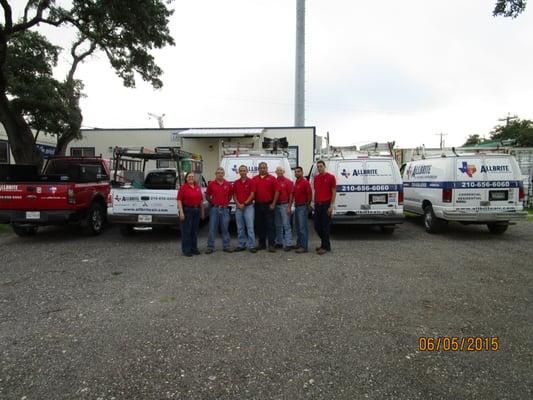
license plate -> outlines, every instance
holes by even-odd
[[[26,212],[26,219],[28,219],[35,220],[40,219],[40,212],[38,211],[31,211]]]
[[[138,222],[143,223],[151,223],[152,221],[152,216],[150,215],[139,215],[138,218]]]
[[[373,204],[386,204],[388,203],[387,196],[386,194],[371,194],[370,197],[370,203]]]
[[[506,201],[508,198],[508,191],[489,191],[489,199],[492,201]]]

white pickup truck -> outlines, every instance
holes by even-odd
[[[176,169],[157,169],[148,172],[142,188],[137,188],[130,184],[117,188],[112,188],[108,205],[108,220],[113,223],[120,224],[122,234],[131,234],[136,227],[151,227],[160,225],[179,226],[179,212],[177,206],[177,194],[179,186]],[[206,187],[202,178],[202,192]]]

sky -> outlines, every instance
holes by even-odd
[[[332,145],[360,145],[371,142],[395,141],[398,147],[438,147],[443,132],[446,146],[460,146],[471,133],[486,136],[507,113],[533,119],[533,15],[532,4],[517,20],[491,16],[494,0],[383,0],[377,1],[347,0],[306,0],[306,126],[316,126],[319,136],[329,131]],[[78,69],[77,78],[84,80],[86,97],[81,102],[85,127],[112,128],[135,128],[156,127],[158,122],[148,117],[148,112],[163,114],[165,127],[293,126],[294,120],[294,85],[296,0],[176,0],[169,6],[175,10],[169,25],[177,45],[153,52],[164,71],[164,88],[156,90],[139,78],[135,89],[124,88],[103,54],[94,55]],[[71,34],[51,28],[39,28],[56,43],[67,47]],[[67,51],[62,56],[56,73],[61,77],[69,60]]]

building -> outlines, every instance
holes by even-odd
[[[72,142],[67,149],[67,155],[82,156],[100,155],[105,158],[112,159],[114,147],[173,147],[178,146],[188,151],[200,154],[204,160],[204,175],[209,177],[219,165],[225,150],[230,149],[244,153],[252,148],[256,151],[262,151],[262,143],[264,139],[286,138],[289,144],[289,160],[293,168],[297,165],[301,165],[305,171],[309,171],[312,165],[317,141],[315,127],[239,127],[235,128],[159,128],[107,129],[83,129],[83,139]],[[163,161],[158,163],[157,167],[166,167]]]
[[[2,124],[0,124],[0,164],[5,163],[14,163],[14,160],[11,151],[7,135],[4,128]],[[56,144],[56,140],[55,136],[46,135],[41,133],[37,139],[37,145],[43,154],[45,158],[50,155],[53,155],[55,150]]]

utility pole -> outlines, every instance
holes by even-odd
[[[517,115],[511,116],[509,112],[508,113],[507,117],[498,119],[498,121],[504,122],[505,120],[507,126],[509,125],[510,121],[518,119],[518,117]]]
[[[305,0],[297,0],[296,21],[296,48],[295,71],[295,118],[294,125],[297,127],[301,127],[305,125]]]
[[[443,137],[449,135],[447,134],[443,134],[442,132],[438,134],[436,134],[434,135],[440,136],[440,149],[442,150],[444,147],[444,142]]]
[[[166,114],[159,115],[152,113],[148,112],[149,118],[153,118],[157,120],[158,122],[159,128],[162,129],[164,128],[164,123],[163,118],[165,115]]]

